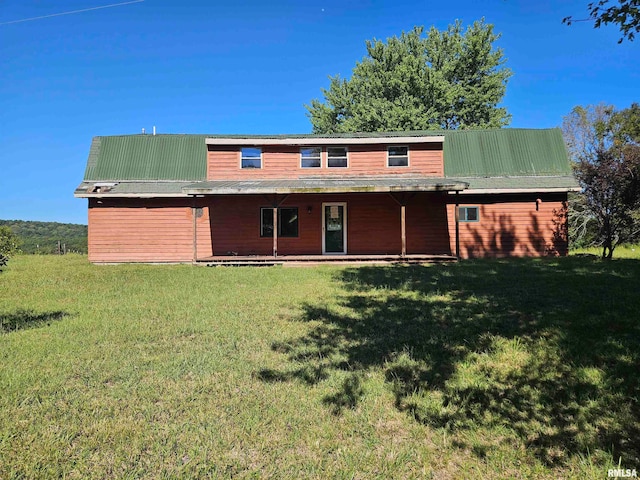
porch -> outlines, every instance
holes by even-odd
[[[466,183],[437,178],[396,175],[392,178],[310,179],[201,182],[184,190],[194,198],[194,262],[224,264],[315,262],[421,262],[450,257],[458,253],[457,242],[452,240],[446,206],[450,199],[449,192],[458,192],[466,187]],[[210,242],[198,247],[195,220],[198,211],[203,211],[209,222]]]
[[[235,255],[213,256],[198,259],[196,265],[207,266],[273,266],[277,265],[288,266],[306,266],[326,264],[337,265],[378,265],[401,264],[420,264],[458,261],[454,255],[434,255],[416,254],[396,255],[392,254],[378,255],[373,254],[367,255],[358,255],[350,254],[348,255],[280,255],[276,256],[268,255]]]

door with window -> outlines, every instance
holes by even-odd
[[[323,238],[323,254],[346,254],[347,250],[346,203],[323,203],[323,226],[322,230]]]

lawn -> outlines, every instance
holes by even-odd
[[[480,260],[430,266],[263,268],[202,268],[187,266],[93,266],[82,256],[24,256],[13,257],[0,279],[0,478],[440,478],[606,478],[608,468],[640,468],[640,260],[628,258],[605,262],[586,256],[551,259]]]

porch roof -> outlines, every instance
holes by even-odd
[[[189,195],[251,194],[336,193],[389,192],[410,192],[461,191],[469,187],[467,182],[444,178],[422,177],[402,177],[398,175],[391,177],[327,178],[309,178],[272,180],[249,180],[235,181],[229,180],[207,181],[190,184],[182,188],[183,192]]]

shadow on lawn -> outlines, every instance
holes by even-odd
[[[0,334],[20,330],[41,327],[39,326],[50,325],[52,321],[57,321],[69,315],[67,312],[61,311],[54,311],[39,313],[29,310],[18,310],[12,313],[6,313],[0,314]]]
[[[457,264],[422,267],[364,267],[341,270],[337,275],[346,293],[332,306],[306,304],[302,320],[314,323],[307,336],[273,345],[273,349],[287,355],[293,367],[288,371],[263,370],[257,375],[265,381],[301,380],[313,385],[342,370],[345,380],[340,390],[324,399],[337,415],[345,408],[355,408],[365,389],[364,374],[372,369],[382,371],[394,393],[396,408],[409,413],[419,422],[456,431],[474,429],[485,432],[488,440],[505,432],[518,437],[547,464],[562,463],[566,456],[602,450],[622,458],[624,464],[638,464],[640,448],[640,380],[640,324],[637,319],[640,308],[640,262],[632,260],[601,261],[571,257],[556,259],[523,259],[461,262]],[[487,449],[475,446],[472,450],[482,456]]]

